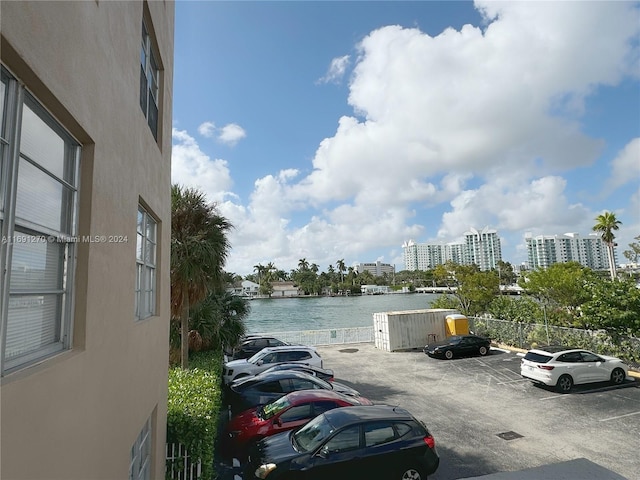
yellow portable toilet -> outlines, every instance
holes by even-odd
[[[454,335],[462,335],[469,334],[469,323],[467,317],[461,314],[450,314],[445,317],[445,322],[446,336],[448,337]]]

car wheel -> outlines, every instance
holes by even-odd
[[[249,376],[249,374],[244,373],[240,373],[242,374],[239,374],[233,378],[233,381]]]
[[[451,359],[452,359],[454,355],[452,350],[447,350],[445,353],[445,358],[450,360]]]
[[[612,371],[610,379],[612,384],[617,385],[622,384],[624,381],[626,377],[624,370],[620,368],[616,368]]]
[[[488,354],[489,350],[487,347],[483,346],[482,345],[479,349],[479,354],[482,356],[484,356]]]
[[[412,466],[407,468],[403,468],[400,473],[402,473],[398,480],[426,480],[426,476],[422,475],[419,469]]]
[[[560,377],[557,382],[556,387],[559,392],[564,393],[569,393],[571,390],[573,386],[573,381],[571,376],[565,374]]]

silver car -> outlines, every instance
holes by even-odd
[[[242,377],[256,375],[273,366],[280,363],[300,363],[322,368],[323,364],[322,358],[314,347],[301,345],[284,345],[286,346],[268,347],[263,349],[248,359],[240,359],[231,361],[226,363],[223,369],[223,379],[225,384],[229,384],[234,380]]]

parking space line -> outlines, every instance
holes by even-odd
[[[619,419],[622,418],[631,416],[638,415],[640,414],[640,411],[636,411],[638,412],[634,412],[622,415],[611,417],[598,420],[601,422]]]
[[[498,382],[503,382],[507,383],[511,381],[513,375],[517,375],[514,372],[508,369],[498,369],[493,367],[486,362],[485,362],[477,358],[477,362],[485,368],[492,370],[496,376],[489,374]],[[501,376],[502,378],[497,377]]]

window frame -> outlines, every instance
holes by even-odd
[[[158,311],[158,279],[157,275],[158,265],[158,227],[159,223],[155,217],[139,202],[137,211],[136,230],[136,263],[135,294],[134,311],[136,320],[141,321],[157,315]],[[153,226],[153,238],[149,239],[147,228],[149,225]],[[150,261],[147,254],[150,244],[153,248],[153,257]],[[152,280],[149,280],[148,274],[152,274]],[[148,310],[145,305],[149,306]]]
[[[153,454],[153,439],[152,435],[153,429],[150,416],[145,422],[131,448],[130,454],[129,475],[129,480],[150,480],[152,463],[151,461]]]
[[[151,22],[147,17],[147,15],[143,15],[141,29],[140,74],[140,105],[149,127],[156,141],[158,140],[158,131],[160,123],[160,97],[161,69],[154,36],[149,26]],[[155,107],[155,117],[151,109],[152,105]]]
[[[24,85],[2,64],[1,77],[4,91],[0,132],[0,229],[3,240],[0,245],[0,274],[2,278],[0,294],[0,377],[72,347],[73,315],[75,287],[76,251],[80,186],[80,166],[82,146]],[[53,204],[59,219],[56,226],[43,224],[30,214],[23,216],[17,215],[17,204],[24,199],[19,180],[26,178],[19,165],[37,174],[60,191],[59,205]],[[30,110],[47,130],[61,138],[62,148],[56,161],[62,161],[62,173],[56,173],[38,151],[34,157],[23,150],[30,150],[22,142],[25,137],[22,130],[24,109]],[[19,245],[18,252],[28,243],[44,245],[44,269],[33,272],[37,276],[53,272],[49,280],[39,283],[28,278],[20,285],[19,276],[12,286],[12,276],[18,273],[11,268],[15,257],[15,245]],[[34,318],[21,322],[19,327],[11,333],[11,299],[16,298],[16,303],[26,300],[26,306],[31,301],[46,308],[46,297],[51,303],[47,318],[37,321],[38,311],[26,312],[16,318],[23,318],[26,313],[36,314]],[[23,345],[24,352],[8,352],[8,338]],[[51,270],[50,260],[57,262],[57,267]],[[50,250],[53,245],[61,247]],[[40,334],[40,341],[34,338]]]

